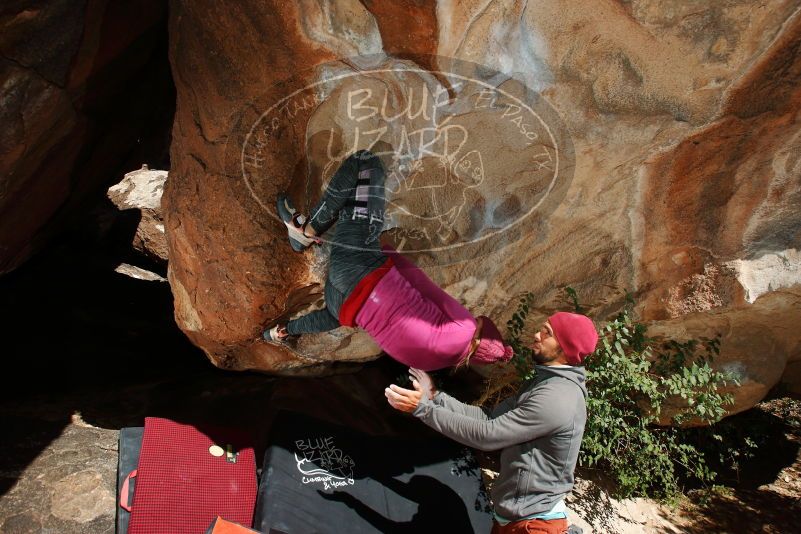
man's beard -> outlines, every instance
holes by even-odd
[[[535,363],[539,365],[543,365],[551,362],[557,359],[558,355],[555,355],[551,357],[546,356],[541,353],[532,352],[532,357]]]

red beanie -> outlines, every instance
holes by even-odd
[[[506,362],[510,360],[514,353],[512,347],[504,343],[502,335],[496,326],[489,317],[484,316],[480,316],[483,325],[481,331],[479,344],[470,361],[488,364],[498,361]]]
[[[549,317],[549,322],[553,330],[556,339],[566,356],[567,361],[572,365],[580,365],[585,357],[595,351],[598,335],[593,322],[586,316],[581,314],[565,312],[557,312]]]

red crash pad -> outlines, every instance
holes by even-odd
[[[159,418],[146,418],[129,527],[129,534],[169,533],[174,534],[205,532],[211,522],[219,516],[242,525],[251,526],[257,488],[255,456],[247,436],[238,430],[206,427],[199,429],[193,426]],[[210,449],[215,445],[223,450],[220,456],[220,449]]]

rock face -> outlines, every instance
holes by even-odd
[[[129,158],[147,144],[146,138],[172,117],[161,105],[163,93],[171,97],[171,80],[167,62],[162,58],[165,38],[166,4],[144,0],[127,2],[53,0],[41,1],[4,2],[0,10],[0,222],[0,274],[12,271],[86,210],[84,203],[89,197],[100,198],[109,180]]]
[[[750,408],[765,397],[766,388],[779,383],[789,363],[799,361],[798,356],[801,352],[801,337],[798,333],[799,317],[797,310],[801,309],[801,288],[796,287],[772,291],[758,298],[753,304],[733,307],[719,307],[704,313],[693,313],[685,316],[653,323],[649,331],[650,335],[676,339],[698,339],[713,333],[721,333],[721,355],[715,366],[735,378],[740,385],[730,384],[723,391],[733,394],[735,402],[730,411],[737,412]],[[672,406],[666,406],[665,413],[666,419],[672,412]]]
[[[168,174],[167,171],[149,170],[146,164],[142,169],[125,174],[124,180],[108,189],[107,196],[119,210],[125,210],[132,209],[139,210],[141,217],[135,233],[132,245],[134,249],[157,261],[166,262],[168,258],[164,224],[161,212],[161,199]]]
[[[477,313],[490,315],[503,325],[520,293],[533,290],[543,315],[555,307],[563,285],[574,287],[600,320],[622,303],[621,289],[635,290],[641,316],[658,328],[691,335],[725,335],[719,365],[738,367],[743,384],[737,410],[752,404],[780,379],[786,363],[801,360],[801,304],[798,299],[801,183],[798,112],[801,99],[801,12],[797,1],[707,3],[648,1],[589,3],[572,1],[518,2],[395,2],[391,8],[380,2],[243,2],[225,11],[211,2],[175,0],[170,9],[170,57],[178,93],[169,178],[163,201],[170,259],[169,276],[179,325],[217,366],[282,373],[315,372],[328,362],[374,358],[378,350],[364,334],[345,328],[303,337],[295,348],[276,348],[257,340],[263,326],[319,303],[325,275],[325,247],[293,255],[272,209],[275,194],[284,189],[307,211],[345,154],[359,147],[381,152],[388,175],[387,241],[411,253],[435,281]]]

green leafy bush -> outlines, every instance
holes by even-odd
[[[719,350],[720,338],[680,342],[671,340],[661,343],[646,337],[646,327],[631,317],[631,299],[627,296],[627,305],[614,319],[600,328],[598,349],[585,360],[589,396],[587,400],[588,419],[579,461],[582,466],[601,470],[616,482],[617,497],[646,496],[669,500],[674,498],[681,492],[682,480],[695,479],[705,484],[715,480],[715,473],[709,468],[703,451],[678,428],[658,425],[663,421],[666,404],[670,403],[673,424],[691,422],[709,426],[725,416],[725,406],[732,402],[731,396],[718,393],[720,387],[734,380],[712,369],[710,364]],[[508,324],[509,342],[515,350],[513,361],[520,379],[530,378],[534,373],[530,351],[520,339],[531,302],[531,294],[526,294],[520,301],[517,309]],[[582,312],[575,290],[568,288],[567,292],[577,311]]]
[[[508,338],[507,343],[513,348],[514,352],[511,362],[513,364],[518,376],[522,380],[526,380],[534,376],[535,372],[532,363],[532,350],[521,340],[521,336],[525,327],[525,321],[529,312],[529,308],[534,296],[530,293],[526,293],[520,300],[518,304],[518,308],[507,323]]]

